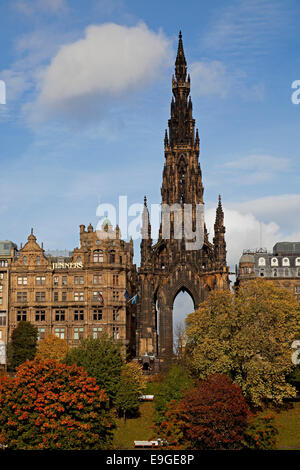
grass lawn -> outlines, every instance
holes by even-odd
[[[279,429],[279,435],[278,444],[277,448],[282,450],[295,449],[300,449],[300,402],[295,402],[293,408],[276,413],[276,423]]]
[[[114,441],[114,445],[116,449],[124,450],[125,449],[134,449],[134,440],[150,440],[153,436],[154,431],[151,429],[154,424],[153,420],[154,404],[153,402],[143,402],[140,406],[140,416],[137,418],[127,419],[125,424],[123,419],[116,419],[117,428],[115,431]]]
[[[129,419],[124,423],[124,419],[117,419],[117,429],[115,430],[114,443],[116,449],[132,449],[134,448],[133,444],[134,440],[148,440],[154,437],[154,432],[152,428],[154,424],[153,420],[154,406],[154,402],[142,402],[140,408],[140,416],[137,418]],[[278,442],[277,449],[281,450],[298,449],[300,450],[300,402],[296,402],[291,409],[284,410],[275,414],[276,424],[279,430]]]

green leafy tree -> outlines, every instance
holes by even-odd
[[[105,392],[98,387],[94,378],[90,378],[83,369],[74,365],[70,366],[51,360],[42,361],[37,359],[33,361],[27,361],[17,368],[16,377],[12,378],[7,376],[0,379],[0,444],[14,450],[97,450],[108,449],[112,447],[113,431],[114,423],[110,412],[106,406],[107,398]]]
[[[129,415],[136,415],[139,409],[139,402],[138,397],[143,393],[145,389],[145,385],[141,368],[138,364],[133,362],[125,365],[121,373],[120,386],[116,396],[115,403],[117,409],[120,415],[124,416],[124,422],[126,419]]]
[[[164,380],[159,384],[159,389],[155,396],[156,421],[158,424],[161,423],[164,418],[164,414],[166,410],[169,403],[174,400],[176,402],[180,400],[183,396],[183,392],[193,386],[193,381],[188,374],[181,365],[176,364],[172,366]]]
[[[270,400],[277,404],[282,403],[283,399],[295,396],[295,388],[285,381],[285,377],[293,368],[291,361],[291,344],[299,330],[299,305],[291,292],[284,288],[279,288],[269,281],[258,279],[246,283],[240,287],[236,295],[228,291],[217,291],[211,292],[207,299],[201,304],[198,310],[188,316],[186,329],[188,340],[187,353],[190,357],[190,365],[197,376],[201,378],[218,373],[229,375],[242,389],[245,397],[254,407],[262,407],[266,400]]]
[[[21,321],[16,328],[12,332],[11,340],[8,347],[8,362],[13,370],[28,359],[33,360],[37,350],[37,345],[38,331],[36,327],[29,322],[25,321]]]
[[[97,384],[102,389],[104,389],[110,400],[110,403],[113,404],[120,385],[121,372],[123,368],[124,364],[121,353],[120,345],[106,336],[101,337],[97,339],[89,338],[82,340],[79,346],[70,350],[65,357],[65,364],[75,364],[84,368],[90,377],[95,377]]]

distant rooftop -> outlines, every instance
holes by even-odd
[[[5,256],[9,256],[11,253],[12,248],[13,248],[17,249],[17,245],[11,241],[7,240],[3,240],[5,241],[0,241],[0,255]]]
[[[56,249],[58,250],[49,250],[45,252],[45,256],[48,257],[52,257],[56,258],[61,257],[71,257],[73,256],[73,252],[65,249],[66,250],[60,250]]]
[[[273,250],[273,254],[276,255],[296,255],[300,254],[300,242],[279,242],[274,245]]]

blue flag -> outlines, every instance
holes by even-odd
[[[132,296],[131,303],[132,304],[136,304],[138,299],[138,295],[136,294],[133,298]]]
[[[126,301],[128,301],[130,298],[130,296],[126,288],[124,295]]]

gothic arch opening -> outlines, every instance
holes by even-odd
[[[173,350],[175,355],[179,355],[182,353],[185,346],[185,320],[188,314],[194,312],[195,308],[195,303],[192,295],[190,291],[183,287],[177,293],[174,298],[173,303]]]

